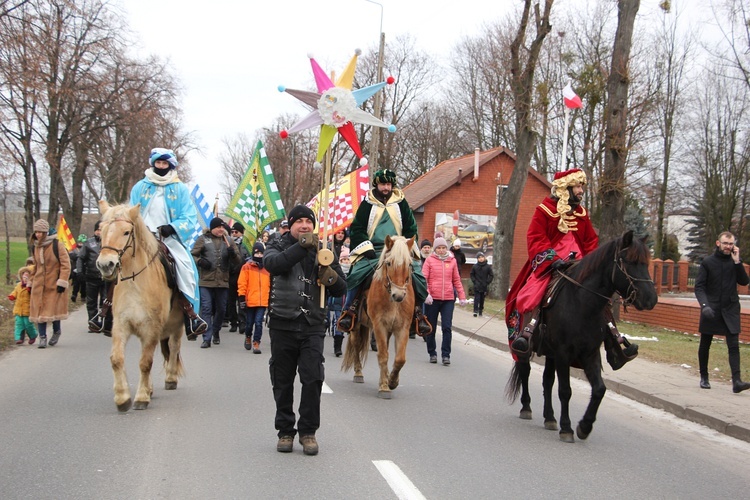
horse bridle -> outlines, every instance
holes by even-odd
[[[627,306],[634,304],[637,298],[638,290],[636,287],[635,282],[649,282],[653,283],[654,280],[642,278],[636,278],[630,275],[625,267],[624,261],[620,255],[622,251],[618,247],[614,257],[614,263],[611,280],[614,284],[615,270],[619,270],[625,277],[628,281],[628,287],[626,293],[627,297],[618,292],[618,293],[623,299],[623,306],[626,312],[627,310]]]
[[[101,249],[108,249],[114,251],[118,256],[118,260],[116,266],[116,274],[120,276],[120,281],[124,281],[133,279],[144,271],[155,259],[159,252],[158,248],[157,250],[146,265],[140,270],[127,277],[121,275],[122,265],[121,260],[123,256],[128,249],[132,249],[131,257],[135,257],[136,249],[136,244],[134,236],[135,230],[135,225],[131,220],[119,218],[104,222],[103,224],[109,224],[113,222],[125,222],[131,225],[131,229],[128,238],[124,247],[120,249],[106,245],[102,245]]]
[[[386,281],[384,285],[389,295],[391,295],[394,287],[399,290],[405,292],[410,282],[411,278],[411,271],[413,265],[409,264],[409,272],[403,285],[398,285],[393,282],[390,277],[388,271],[388,265],[385,266],[385,271]],[[377,267],[381,267],[383,263],[387,263],[386,262],[385,258],[382,263]]]

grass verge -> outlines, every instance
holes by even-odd
[[[700,337],[696,335],[642,324],[627,322],[622,322],[617,325],[620,332],[629,337],[636,337],[645,339],[633,341],[639,345],[639,357],[654,362],[667,364],[685,369],[698,380],[699,372],[697,356]],[[710,353],[709,362],[709,376],[711,380],[731,381],[731,373],[729,368],[726,344],[723,337],[715,336]],[[750,381],[750,344],[740,344],[741,376],[744,381]],[[485,304],[485,314],[498,314],[498,317],[504,317],[504,301],[486,299]]]

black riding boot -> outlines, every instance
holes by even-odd
[[[195,341],[197,337],[207,330],[207,323],[195,312],[191,303],[183,294],[178,292],[179,293],[178,300],[179,304],[183,311],[185,318],[185,328],[188,341]]]
[[[510,348],[511,352],[520,360],[526,360],[529,358],[531,351],[531,341],[533,333],[537,326],[539,319],[539,311],[537,308],[532,315],[530,320],[512,342],[511,341]]]
[[[625,337],[620,334],[613,322],[609,322],[605,327],[609,330],[609,334],[605,339],[606,358],[612,369],[616,371],[623,367],[626,363],[636,358],[638,354],[638,345],[630,343]],[[622,346],[626,347],[623,350]]]
[[[347,309],[343,310],[341,314],[337,323],[336,327],[339,331],[347,333],[352,331],[357,317],[356,313],[359,306],[359,294],[353,300],[351,304]]]
[[[422,337],[431,334],[433,330],[431,325],[428,320],[425,314],[422,313],[423,308],[421,303],[417,303],[415,306],[414,319],[412,322],[409,333],[411,338],[413,333]]]

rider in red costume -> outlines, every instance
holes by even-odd
[[[521,326],[529,323],[532,317],[537,320],[538,314],[532,314],[539,306],[554,271],[562,271],[577,257],[582,257],[597,249],[598,237],[593,227],[587,210],[581,205],[586,181],[586,174],[580,168],[555,173],[550,196],[537,206],[527,233],[528,260],[513,284],[506,299],[506,321],[511,349],[516,358],[527,358],[530,352],[529,339],[533,327],[521,330]],[[604,342],[608,352],[607,359],[615,370],[637,355],[637,345],[631,343],[623,353],[620,344],[624,340],[614,329],[615,342]]]

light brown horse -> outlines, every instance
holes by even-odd
[[[364,383],[362,368],[366,360],[370,337],[370,329],[374,330],[376,340],[380,375],[378,397],[385,399],[391,399],[391,391],[399,386],[399,374],[406,361],[406,349],[408,342],[409,328],[413,319],[415,303],[414,291],[411,283],[413,238],[407,239],[401,236],[392,237],[386,236],[385,245],[374,273],[372,282],[357,316],[359,321],[350,334],[342,366],[344,372],[354,367],[354,382]],[[395,355],[392,371],[388,374],[389,345],[392,335],[395,339]]]
[[[101,250],[96,264],[105,280],[117,282],[114,292],[112,311],[113,315],[112,344],[110,359],[114,377],[114,399],[119,412],[129,411],[132,403],[135,409],[147,409],[153,390],[151,372],[156,344],[160,343],[166,373],[165,390],[176,390],[178,378],[184,374],[180,353],[180,346],[184,328],[182,309],[177,304],[175,291],[169,288],[165,270],[159,258],[159,243],[140,216],[140,205],[133,206],[125,205],[110,206],[106,201],[99,201],[99,209],[103,216],[101,226]],[[138,337],[141,343],[140,377],[134,403],[132,402],[125,369],[125,347],[131,335]]]

